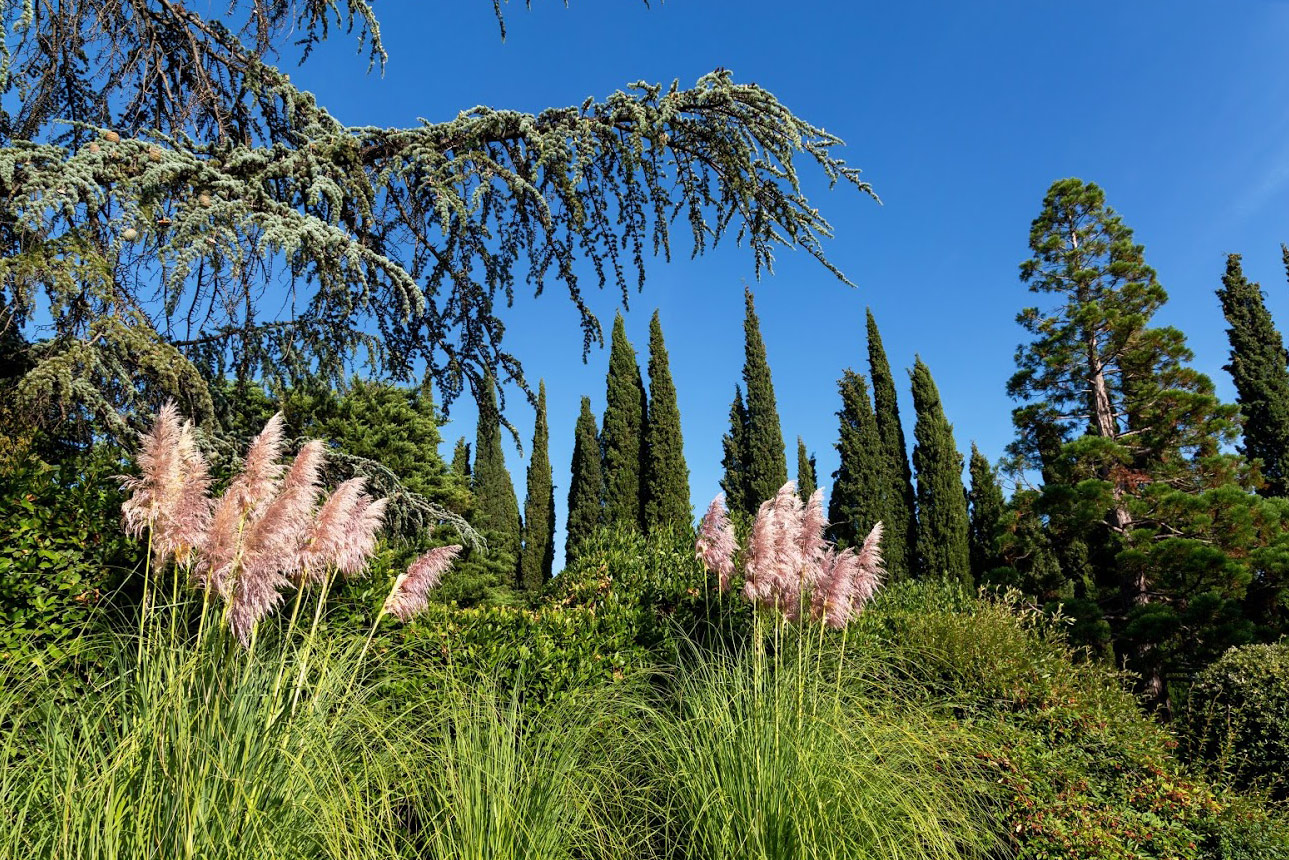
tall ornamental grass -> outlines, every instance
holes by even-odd
[[[674,680],[674,702],[654,708],[639,741],[656,780],[657,819],[666,822],[665,855],[698,860],[942,860],[983,856],[993,843],[986,809],[987,789],[976,777],[961,730],[930,713],[892,697],[866,699],[848,694],[852,680],[835,670],[812,636],[793,633],[782,639],[782,659],[708,655],[699,658]]]

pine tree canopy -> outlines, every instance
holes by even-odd
[[[600,437],[604,486],[604,525],[641,532],[645,531],[644,480],[647,452],[644,443],[647,421],[647,397],[635,352],[627,338],[623,318],[618,313],[613,326],[606,389],[606,405]]]
[[[894,580],[912,575],[916,556],[916,524],[914,491],[905,435],[900,417],[895,382],[873,313],[869,308],[866,313],[867,346],[873,394],[873,409],[886,463],[880,467],[884,476],[883,503],[880,517],[885,525],[883,551],[888,574]]]
[[[566,564],[572,562],[580,545],[596,531],[602,521],[603,482],[601,452],[596,420],[589,397],[583,396],[576,425],[568,499],[568,517],[566,535]]]
[[[806,446],[802,438],[798,435],[797,456],[797,480],[798,490],[803,501],[807,501],[818,487],[816,461],[813,454],[809,454]]]
[[[1142,675],[1146,694],[1161,703],[1176,652],[1226,648],[1249,634],[1240,609],[1254,577],[1264,578],[1263,594],[1277,592],[1284,577],[1257,561],[1274,532],[1266,527],[1281,516],[1248,491],[1258,478],[1242,457],[1222,451],[1236,436],[1237,407],[1218,403],[1211,380],[1188,365],[1192,356],[1181,331],[1149,324],[1168,297],[1132,234],[1095,184],[1067,178],[1051,185],[1029,235],[1033,257],[1021,265],[1021,280],[1050,305],[1026,308],[1017,319],[1033,338],[1017,350],[1018,369],[1007,388],[1022,403],[1013,414],[1019,436],[1010,449],[1019,467],[1042,467],[1044,478],[1039,504],[1070,584],[1098,604],[1129,651],[1129,666]],[[1078,573],[1095,558],[1096,582]],[[1265,605],[1248,614],[1266,616]]]
[[[926,365],[917,357],[911,376],[916,418],[913,460],[917,481],[917,547],[919,564],[924,575],[971,582],[968,537],[969,527],[966,491],[962,482],[963,461],[954,441],[952,427],[945,416],[938,390]]]
[[[842,404],[837,414],[840,423],[838,443],[839,469],[834,473],[828,513],[832,538],[843,546],[857,546],[877,522],[882,521],[886,511],[884,495],[889,488],[887,482],[887,459],[880,440],[866,382],[861,375],[847,368],[838,383]]]
[[[746,421],[742,466],[745,484],[745,502],[754,511],[760,503],[773,497],[788,479],[786,453],[767,356],[751,291],[745,289],[745,359],[743,377],[746,393]]]
[[[426,366],[447,405],[468,386],[478,397],[486,374],[524,383],[519,362],[504,351],[500,314],[517,282],[563,284],[579,312],[585,349],[603,337],[574,273],[574,253],[593,259],[601,287],[642,283],[649,248],[670,256],[673,217],[690,223],[693,251],[700,254],[729,229],[750,246],[757,271],[770,269],[776,246],[800,247],[840,276],[821,250],[831,228],[798,189],[798,168],[804,160],[830,180],[870,191],[835,152],[842,141],[796,116],[766,91],[717,70],[687,89],[640,83],[600,100],[533,114],[478,106],[450,120],[404,128],[346,127],[270,62],[298,45],[304,57],[342,21],[378,67],[385,59],[377,21],[365,0],[319,0],[302,4],[241,0],[220,13],[195,3],[120,0],[28,0],[4,5],[0,88],[14,111],[0,127],[0,299],[19,327],[52,317],[51,335],[30,344],[32,367],[16,390],[31,415],[51,424],[81,419],[100,431],[122,433],[127,415],[171,395],[200,422],[212,417],[208,383],[223,374],[289,382],[311,373],[339,382],[359,364],[371,375],[407,379],[411,367]],[[285,308],[263,296],[294,295]]]
[[[1222,287],[1217,292],[1229,327],[1227,331],[1230,348],[1230,362],[1225,368],[1232,376],[1238,396],[1239,407],[1244,419],[1242,453],[1247,457],[1260,461],[1262,474],[1266,481],[1264,494],[1283,498],[1289,494],[1289,355],[1266,307],[1263,293],[1258,285],[1247,280],[1243,274],[1240,254],[1230,254]]]
[[[750,513],[754,513],[758,504],[751,499],[747,486],[746,472],[747,446],[746,440],[748,418],[741,388],[736,385],[735,397],[731,405],[729,416],[730,427],[722,439],[722,476],[720,485],[726,497],[726,505],[729,510]]]
[[[545,385],[543,380],[539,385],[536,421],[527,478],[527,486],[523,520],[523,545],[520,567],[519,587],[530,592],[539,591],[552,574],[554,552],[555,508],[553,477],[549,454],[549,434],[547,422]]]
[[[649,397],[645,438],[646,467],[644,492],[646,526],[651,531],[669,524],[691,526],[693,518],[689,484],[689,472],[684,455],[682,430],[675,386],[672,378],[658,312],[651,319],[648,369],[649,379]]]

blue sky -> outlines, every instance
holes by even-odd
[[[836,467],[836,380],[847,365],[865,372],[864,307],[873,307],[900,387],[907,434],[912,436],[912,411],[904,369],[920,354],[935,376],[961,450],[975,441],[996,460],[1012,436],[1005,386],[1022,333],[1013,317],[1031,298],[1017,279],[1031,221],[1050,182],[1072,175],[1097,182],[1136,234],[1172,299],[1156,320],[1185,330],[1199,366],[1229,398],[1224,324],[1215,294],[1228,252],[1244,253],[1246,273],[1262,283],[1278,322],[1289,326],[1289,295],[1278,249],[1289,228],[1289,3],[1264,0],[1213,2],[898,2],[671,0],[651,3],[534,0],[534,9],[511,3],[504,44],[486,0],[448,3],[376,3],[390,60],[383,76],[372,73],[340,38],[291,74],[346,124],[395,126],[448,118],[476,104],[531,111],[603,96],[636,80],[691,83],[719,65],[770,90],[799,115],[846,140],[846,160],[862,168],[883,204],[808,176],[807,188],[836,231],[827,253],[859,287],[843,286],[804,253],[780,253],[775,275],[756,282],[750,252],[730,245],[700,260],[652,261],[644,293],[632,297],[626,328],[644,364],[650,314],[659,308],[678,390],[695,507],[699,510],[718,492],[720,440],[742,361],[742,286],[754,286],[793,471],[798,434],[818,456],[822,482]],[[507,347],[524,361],[530,380],[546,379],[561,535],[574,423],[583,393],[602,411],[607,350],[593,352],[585,365],[573,307],[554,290],[536,301],[522,296],[507,315]],[[458,435],[473,437],[473,409],[461,401],[445,431],[445,454]],[[528,442],[534,418],[526,404],[512,397],[509,415]],[[591,297],[607,328],[620,298],[611,290]],[[513,448],[506,455],[522,501],[525,462]]]

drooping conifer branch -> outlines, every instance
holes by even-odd
[[[116,2],[108,5],[147,50],[180,38],[165,28],[187,28],[209,81],[151,79],[151,86],[188,92],[188,100],[155,108],[152,131],[131,107],[116,117],[77,109],[75,100],[61,99],[66,135],[49,125],[58,114],[32,115],[11,127],[0,150],[0,295],[20,326],[49,310],[67,389],[83,387],[99,392],[99,413],[138,397],[137,368],[67,358],[70,349],[122,349],[89,333],[94,319],[132,315],[131,327],[155,341],[151,361],[192,368],[183,378],[224,374],[269,379],[308,373],[340,378],[357,363],[399,379],[424,362],[448,403],[491,373],[524,384],[520,362],[504,351],[502,313],[522,276],[536,293],[559,283],[579,310],[585,350],[604,336],[584,297],[585,262],[596,287],[615,286],[625,299],[643,282],[647,255],[671,256],[674,224],[687,223],[691,253],[700,254],[731,233],[750,247],[757,272],[772,267],[776,245],[803,249],[841,277],[822,252],[831,228],[804,196],[797,172],[802,159],[837,182],[872,192],[834,152],[841,140],[795,116],[765,89],[735,83],[726,70],[703,77],[691,90],[639,83],[604,100],[532,115],[477,106],[451,120],[402,129],[344,128],[266,62],[284,11],[249,5],[247,16],[274,14],[269,32],[230,29],[172,3]],[[35,80],[45,74],[27,34],[40,31],[87,45],[86,21],[51,24],[42,3],[30,0],[24,28],[7,18],[11,52],[6,70],[33,63]],[[337,3],[315,0],[300,19],[323,34]],[[128,106],[145,83],[112,77],[94,96],[111,89]],[[343,19],[378,34],[368,6],[352,0]],[[110,70],[115,56],[102,45],[90,61]],[[44,90],[11,77],[8,82],[37,100]],[[168,380],[152,380],[152,388],[183,396]],[[30,143],[12,134],[21,130],[47,142]],[[45,390],[46,402],[58,404],[62,395]]]

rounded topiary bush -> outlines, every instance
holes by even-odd
[[[1186,752],[1213,772],[1229,776],[1237,785],[1269,789],[1280,798],[1289,797],[1289,642],[1269,645],[1251,645],[1230,649],[1218,660],[1198,675],[1190,690],[1179,723],[1179,732]]]

